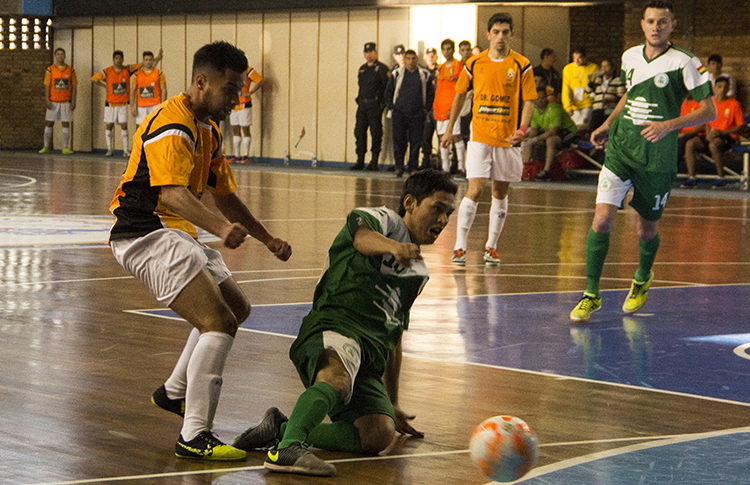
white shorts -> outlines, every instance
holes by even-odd
[[[45,119],[51,122],[59,121],[66,122],[71,122],[73,117],[72,116],[71,104],[67,102],[62,103],[52,102],[52,109],[47,109]]]
[[[577,110],[573,110],[573,114],[571,118],[576,125],[582,126],[586,126],[589,124],[591,116],[592,109],[591,107],[585,108]]]
[[[206,267],[218,285],[232,275],[226,266],[220,253],[199,242],[183,231],[172,229],[159,229],[144,236],[130,239],[114,240],[110,242],[112,251],[119,264],[137,278],[141,280],[159,301],[169,306],[186,286]]]
[[[240,110],[233,110],[230,114],[230,125],[235,126],[247,127],[252,125],[252,108],[247,107]]]
[[[441,136],[447,131],[449,124],[449,120],[436,120],[436,131],[439,136]],[[453,135],[461,135],[461,124],[458,120],[454,125],[453,131]]]
[[[322,331],[324,348],[333,350],[337,353],[350,377],[350,388],[343,404],[349,404],[353,394],[354,383],[361,364],[361,349],[358,343],[354,340],[332,331]]]
[[[523,169],[522,152],[520,147],[496,147],[473,141],[469,141],[467,149],[466,160],[466,174],[467,178],[489,178],[493,180],[507,182],[517,182],[521,180]]]
[[[633,185],[631,180],[624,181],[605,166],[601,170],[599,177],[597,192],[596,204],[607,204],[620,207],[628,191]]]
[[[118,123],[122,124],[128,122],[128,105],[123,105],[121,106],[105,106],[104,117],[104,123]]]
[[[143,107],[138,107],[137,109],[136,124],[140,125],[143,122],[144,118],[158,107],[158,105],[153,105],[155,106]]]

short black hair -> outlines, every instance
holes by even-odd
[[[459,43],[459,48],[465,45],[467,45],[471,48],[472,47],[471,42],[467,40],[464,40]]]
[[[147,51],[143,51],[142,56],[142,57],[151,56],[153,59],[154,55],[152,51],[145,50]]]
[[[119,50],[115,50],[113,53],[113,58],[119,55],[120,56],[124,58],[124,56],[123,51]]]
[[[404,200],[407,195],[412,195],[416,200],[418,205],[423,200],[436,192],[441,191],[455,195],[457,192],[457,187],[451,180],[449,173],[430,168],[418,171],[413,174],[405,181],[399,206],[398,213],[401,217],[405,217],[406,211],[404,204]]]
[[[416,57],[417,57],[417,53],[413,49],[409,49],[404,52],[404,56],[408,55],[412,55]]]
[[[505,12],[501,12],[495,14],[491,16],[488,22],[487,32],[490,32],[495,24],[500,24],[505,23],[509,24],[511,32],[513,31],[513,18],[509,13]]]
[[[448,38],[445,38],[441,43],[440,47],[442,48],[447,45],[454,49],[455,51],[455,43],[452,39]]]
[[[575,54],[577,53],[584,57],[587,55],[587,51],[586,51],[585,47],[581,46],[578,46],[574,47],[571,53],[571,54]]]
[[[711,54],[708,59],[708,63],[715,62],[722,64],[723,62],[722,56],[718,54]]]
[[[714,86],[721,82],[724,83],[729,83],[729,78],[728,78],[724,76],[719,76],[714,82]]]
[[[553,54],[554,52],[554,50],[550,48],[543,48],[540,54],[540,60],[542,60],[546,57]]]
[[[645,18],[645,11],[650,8],[657,9],[665,9],[669,11],[672,16],[674,16],[674,6],[672,0],[650,0],[645,6],[643,10],[643,15]]]
[[[192,75],[193,79],[200,70],[206,73],[205,70],[209,69],[222,74],[228,69],[238,73],[243,73],[247,70],[248,62],[246,57],[243,51],[225,41],[220,41],[205,45],[198,50],[193,57]]]
[[[65,55],[65,49],[64,49],[60,47],[59,47],[55,49],[54,53],[55,55],[58,51],[62,51]]]

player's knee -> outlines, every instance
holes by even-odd
[[[227,308],[226,311],[222,311],[211,318],[205,323],[205,331],[216,331],[228,334],[233,336],[236,334],[238,327],[238,320],[234,313]]]
[[[235,308],[233,312],[239,325],[247,319],[251,313],[251,306],[249,302],[244,300],[240,303],[238,308]]]
[[[392,418],[386,415],[378,414],[369,416],[366,422],[355,424],[361,424],[358,427],[360,433],[361,449],[363,453],[372,454],[376,454],[388,448],[395,436],[395,424]]]

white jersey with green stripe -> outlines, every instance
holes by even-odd
[[[677,172],[677,139],[678,131],[673,131],[657,142],[651,143],[641,135],[644,123],[665,121],[679,117],[682,103],[689,92],[698,102],[712,95],[711,81],[708,72],[701,64],[700,60],[691,53],[672,44],[662,53],[652,59],[647,59],[645,55],[645,43],[626,50],[622,57],[621,79],[626,84],[627,92],[624,109],[614,123],[610,130],[608,151],[614,149],[618,162],[642,168],[647,171],[670,172]]]
[[[404,330],[408,327],[409,311],[429,278],[427,268],[423,260],[413,260],[410,268],[403,267],[391,254],[367,256],[359,252],[354,246],[354,235],[363,224],[388,238],[403,243],[411,243],[408,229],[402,218],[394,211],[385,207],[355,209],[348,216],[346,224],[335,238],[329,250],[327,265],[315,290],[312,311],[304,318],[299,337],[303,338],[311,333],[332,330],[358,341],[362,347],[364,358],[383,370],[389,353],[399,341]]]

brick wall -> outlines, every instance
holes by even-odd
[[[587,50],[587,59],[598,64],[604,58],[610,59],[618,68],[624,45],[624,6],[619,2],[618,4],[607,4],[588,7],[576,7],[570,9],[570,50],[581,45]],[[572,57],[567,61],[572,63]]]
[[[0,121],[0,149],[21,149],[38,148],[43,145],[43,130],[45,110],[43,79],[46,68],[54,62],[52,52],[48,50],[11,50],[7,49],[0,50],[0,65],[4,67],[0,71]]]
[[[723,70],[735,76],[738,82],[738,93],[737,98],[741,103],[746,114],[750,113],[750,64],[747,59],[750,55],[750,10],[744,2],[733,0],[673,0],[677,22],[677,26],[672,36],[672,41],[697,55],[705,64],[710,54],[717,53],[723,56]],[[630,0],[625,2],[625,46],[632,46],[644,41],[640,23],[645,1]]]

